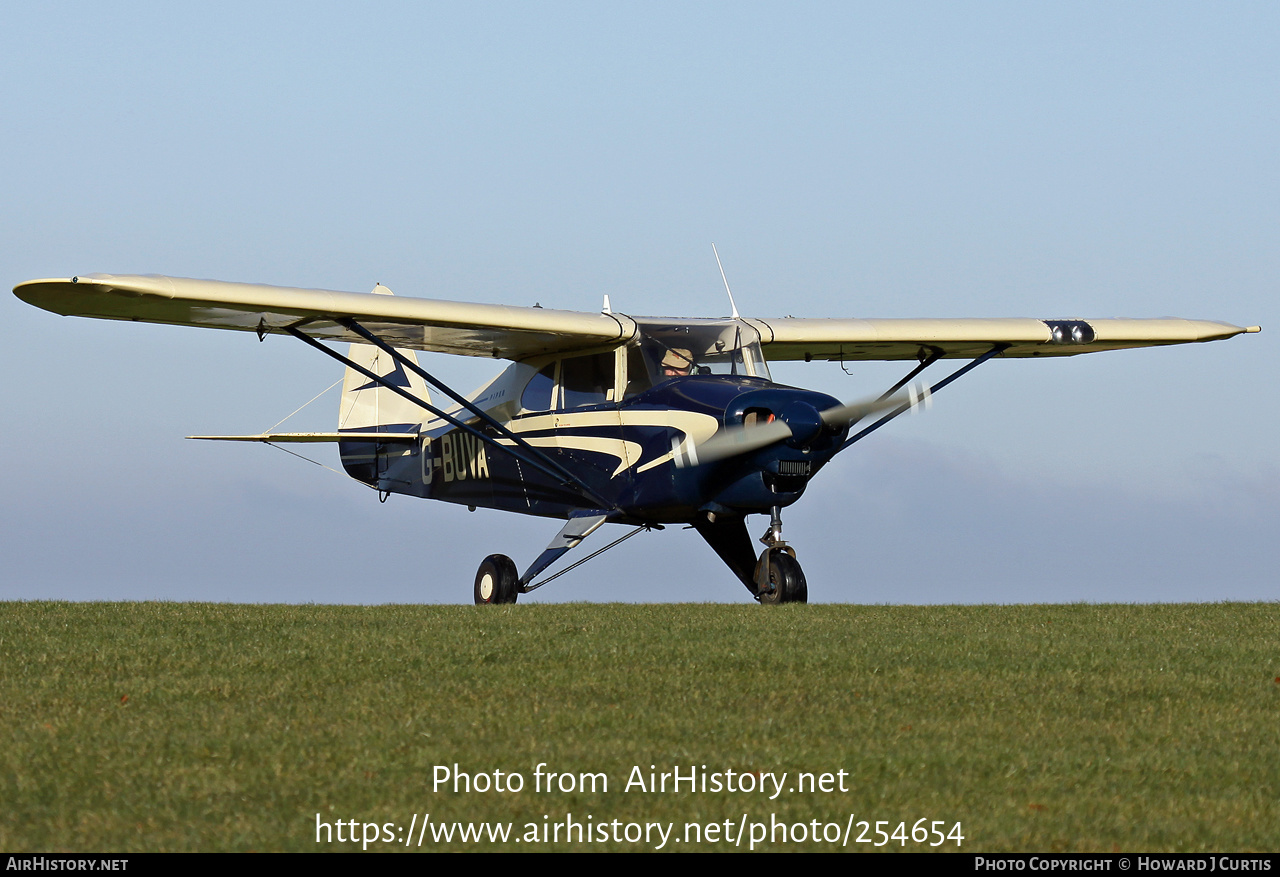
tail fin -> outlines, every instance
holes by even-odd
[[[428,416],[428,412],[389,389],[372,381],[353,369],[347,367],[343,383],[338,426],[339,430],[363,429],[394,424],[414,424],[423,422]],[[426,402],[430,403],[430,395],[426,384],[420,376],[406,369],[389,355],[373,345],[351,343],[348,355],[351,360]],[[397,349],[397,353],[416,365],[418,360],[413,350]],[[392,295],[391,291],[380,284],[373,289],[374,293]]]

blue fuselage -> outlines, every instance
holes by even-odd
[[[802,494],[808,482],[841,446],[849,427],[818,428],[802,441],[782,442],[760,450],[701,466],[696,459],[696,446],[723,427],[765,421],[797,409],[820,411],[839,404],[834,397],[746,376],[700,375],[673,378],[619,402],[516,415],[506,426],[583,481],[597,495],[612,502],[621,514],[614,519],[636,523],[683,523],[709,513],[751,514],[794,503]],[[562,484],[517,456],[453,427],[423,433],[417,445],[341,442],[344,467],[352,477],[386,491],[468,505],[559,518],[593,505],[578,489]],[[417,425],[384,426],[387,431],[415,431]],[[491,427],[484,427],[485,434],[508,446]]]

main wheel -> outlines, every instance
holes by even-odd
[[[807,583],[802,570],[797,560],[782,550],[769,551],[769,582],[771,589],[760,596],[760,603],[772,605],[786,603],[807,603]]]
[[[516,603],[518,595],[518,585],[519,577],[514,562],[507,556],[498,554],[487,557],[479,567],[474,584],[474,601],[476,605]]]

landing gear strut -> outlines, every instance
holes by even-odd
[[[772,605],[787,603],[807,603],[807,582],[793,549],[782,538],[782,525],[780,507],[774,506],[771,510],[771,524],[760,540],[766,546],[756,565],[755,578],[757,599],[763,604]]]
[[[699,516],[692,524],[697,531],[747,588],[756,600],[764,604],[807,602],[807,585],[793,548],[783,541],[780,508],[773,507],[771,525],[761,540],[766,547],[758,557],[746,528],[745,517],[722,514],[707,514]]]
[[[664,529],[661,524],[642,524],[574,564],[536,583],[532,581],[565,553],[575,547],[608,520],[610,514],[587,511],[573,513],[559,533],[523,575],[519,574],[513,561],[505,555],[491,555],[484,560],[477,573],[474,589],[475,604],[516,603],[519,594],[526,594],[536,589],[639,533],[651,529]]]

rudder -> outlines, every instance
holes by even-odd
[[[419,424],[428,419],[429,414],[425,409],[348,367],[345,372],[341,397],[338,430],[365,430],[381,426]],[[351,343],[347,358],[426,402],[431,402],[427,385],[419,375],[407,369],[388,354],[374,345]],[[396,352],[412,364],[418,364],[414,350],[396,348]],[[391,295],[391,291],[380,284],[373,289],[373,293]]]

